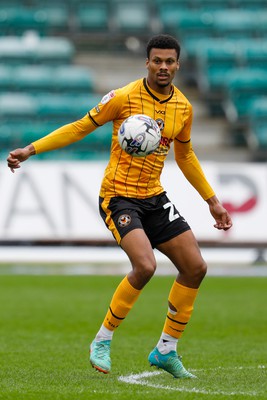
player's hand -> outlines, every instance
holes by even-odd
[[[23,148],[19,148],[10,152],[8,157],[7,158],[7,162],[8,166],[13,173],[16,171],[14,170],[20,168],[20,163],[27,160],[30,156],[35,154],[35,150],[33,146],[31,145],[30,145]]]
[[[209,207],[211,215],[212,215],[216,222],[214,225],[215,228],[221,230],[225,230],[225,231],[231,228],[233,224],[230,216],[228,212],[217,199],[215,196],[212,198],[207,200]]]

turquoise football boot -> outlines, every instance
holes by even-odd
[[[151,366],[156,366],[156,367],[164,370],[172,375],[176,378],[195,378],[197,377],[185,369],[181,361],[181,357],[177,355],[176,351],[172,351],[167,354],[163,355],[158,350],[156,346],[149,355],[148,360]]]
[[[111,368],[110,347],[111,342],[110,340],[106,340],[100,341],[98,342],[94,340],[91,344],[90,347],[90,361],[93,367],[97,370],[106,374],[110,372]]]

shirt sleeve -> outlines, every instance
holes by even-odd
[[[184,127],[180,134],[175,138],[174,143],[175,160],[186,178],[190,183],[199,193],[205,201],[216,194],[208,182],[199,162],[193,150],[191,140],[191,130],[193,115],[191,106],[189,106],[187,112],[187,117],[185,121]]]
[[[97,105],[88,112],[88,115],[91,121],[96,127],[101,126],[105,124],[110,121],[113,121],[117,119],[121,111],[121,107],[124,101],[123,93],[121,89],[117,89],[111,91],[105,95]]]
[[[34,147],[37,154],[61,148],[82,139],[88,134],[95,130],[96,126],[93,124],[88,115],[85,115],[83,118],[72,123],[63,126],[47,135],[32,143]]]
[[[187,103],[185,109],[183,117],[184,121],[184,125],[180,133],[177,135],[176,140],[180,141],[181,142],[186,142],[190,141],[191,135],[191,131],[193,119],[193,112],[192,105],[189,103]]]

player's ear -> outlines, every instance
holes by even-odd
[[[149,59],[147,57],[146,59],[146,68],[148,68],[149,63]]]
[[[180,66],[180,63],[178,59],[177,64],[177,68],[175,69],[179,70]]]

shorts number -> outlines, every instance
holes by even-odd
[[[175,213],[174,206],[171,202],[166,203],[163,207],[165,209],[169,208],[169,221],[171,222],[175,220],[180,217],[179,213]]]

